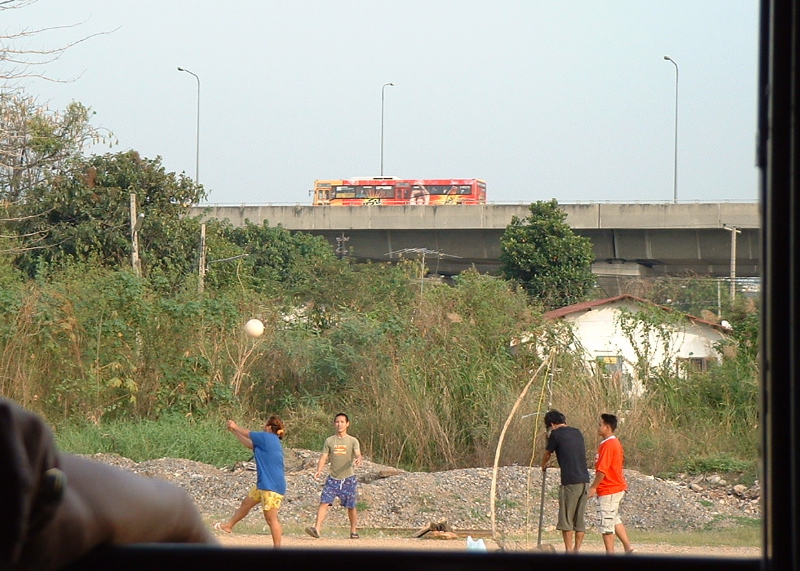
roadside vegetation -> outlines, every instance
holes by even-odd
[[[145,249],[141,278],[128,268],[126,254],[117,265],[95,261],[96,253],[34,261],[24,248],[0,258],[0,393],[44,415],[55,426],[61,446],[78,453],[115,452],[136,460],[167,456],[188,458],[221,466],[234,462],[223,426],[227,416],[255,428],[271,413],[281,414],[288,424],[287,446],[317,449],[330,431],[332,414],[345,409],[353,418],[353,430],[375,461],[418,471],[492,465],[499,434],[515,400],[542,360],[539,352],[511,351],[510,342],[522,334],[547,339],[551,325],[543,320],[540,304],[515,282],[470,271],[446,285],[420,279],[419,261],[358,265],[336,258],[329,245],[318,239],[266,226],[236,229],[220,224],[209,241],[219,257],[249,256],[211,266],[204,291],[199,293],[194,265],[162,258],[151,274]],[[590,374],[574,356],[556,345],[553,372],[536,381],[509,428],[500,463],[529,464],[540,449],[542,431],[536,414],[549,404],[567,412],[570,423],[582,429],[592,450],[598,412],[613,411],[625,419],[620,434],[626,445],[626,466],[651,474],[718,471],[731,475],[729,481],[755,479],[757,452],[757,307],[748,301],[725,305],[725,314],[736,332],[751,328],[742,338],[731,337],[722,363],[680,379],[668,370],[650,371],[646,394],[635,399],[600,373]],[[254,316],[266,323],[265,335],[253,340],[244,334],[241,325]],[[178,233],[169,239],[192,241],[195,237]],[[182,220],[179,224],[195,231],[198,223]]]

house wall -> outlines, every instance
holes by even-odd
[[[635,377],[633,368],[637,362],[636,351],[617,323],[617,317],[622,307],[632,312],[640,310],[636,303],[621,301],[616,303],[597,307],[577,314],[569,315],[564,318],[571,326],[585,353],[587,362],[594,363],[598,357],[609,356],[622,356],[625,361],[625,372]],[[683,328],[676,330],[670,339],[668,353],[670,365],[674,366],[676,358],[697,358],[718,359],[722,357],[714,350],[714,344],[724,337],[719,331],[711,327],[686,320]],[[650,344],[654,348],[649,364],[656,366],[664,363],[665,355],[663,344],[653,337]]]

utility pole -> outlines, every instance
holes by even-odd
[[[438,251],[425,248],[407,248],[386,253],[390,258],[396,256],[401,258],[404,257],[411,258],[416,257],[420,259],[420,292],[424,292],[425,266],[425,260],[426,256],[434,257],[438,260],[445,258],[461,258],[459,256],[448,254]]]
[[[131,243],[132,247],[131,256],[132,269],[137,277],[141,277],[141,265],[139,255],[138,233],[143,222],[144,214],[137,215],[136,208],[136,193],[130,193],[130,215],[131,237]]]
[[[203,293],[204,289],[204,280],[206,272],[206,224],[202,223],[200,229],[200,251],[198,273],[199,278],[198,281],[198,289],[199,293]]]
[[[335,252],[339,260],[344,259],[347,253],[347,250],[344,244],[345,242],[349,241],[349,237],[345,236],[344,232],[342,232],[341,236],[336,238],[337,246]]]
[[[736,289],[735,290],[736,274],[736,250],[737,234],[742,232],[735,226],[730,226],[723,224],[723,227],[727,230],[731,232],[731,250],[730,273],[730,298],[732,303],[735,299]]]

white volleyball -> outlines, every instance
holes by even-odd
[[[264,332],[265,328],[263,322],[256,318],[248,320],[244,327],[244,330],[247,335],[253,338],[261,336]]]

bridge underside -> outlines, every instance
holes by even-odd
[[[719,230],[653,230],[643,231],[621,230],[577,230],[576,234],[590,238],[595,255],[595,272],[601,274],[649,276],[694,274],[706,276],[729,276],[731,269],[731,255],[730,232]],[[481,272],[494,272],[499,269],[500,241],[503,230],[373,230],[313,231],[309,233],[324,236],[334,248],[342,234],[349,239],[344,243],[349,256],[357,260],[390,261],[398,256],[392,252],[409,249],[425,249],[441,253],[441,258],[429,254],[426,262],[432,274],[453,275],[473,266]],[[736,275],[740,277],[756,277],[760,275],[758,230],[743,230],[737,240]]]

